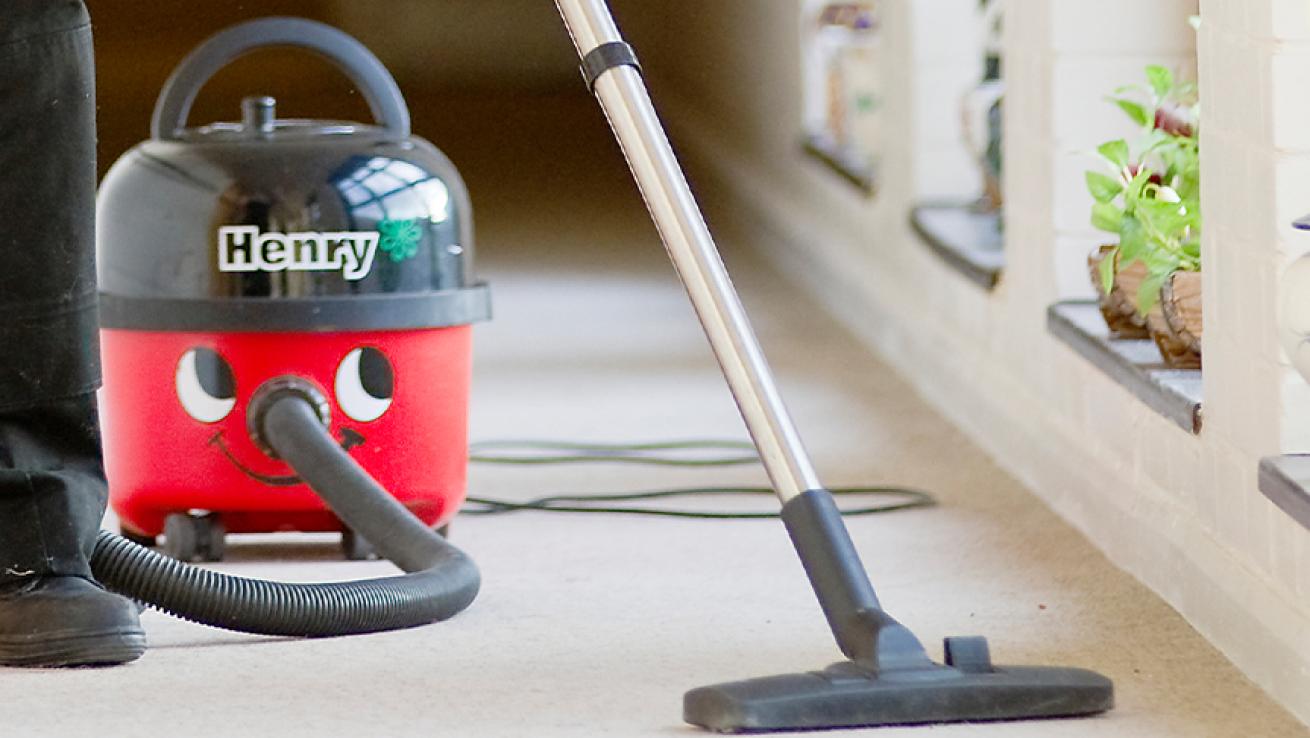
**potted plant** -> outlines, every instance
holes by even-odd
[[[1100,247],[1089,260],[1101,299],[1102,311],[1112,331],[1123,337],[1145,337],[1145,328],[1156,341],[1166,362],[1175,367],[1200,366],[1201,321],[1200,300],[1200,245],[1201,225],[1199,174],[1198,117],[1194,84],[1176,82],[1172,73],[1162,66],[1148,66],[1146,72],[1149,88],[1121,88],[1111,100],[1144,130],[1135,147],[1122,140],[1110,141],[1096,150],[1109,171],[1087,171],[1086,181],[1093,198],[1092,225],[1118,236],[1118,242]]]

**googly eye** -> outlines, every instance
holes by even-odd
[[[338,404],[347,416],[358,422],[371,422],[381,417],[391,407],[394,390],[394,374],[388,359],[378,350],[370,346],[353,349],[343,360],[337,370],[334,387]]]
[[[236,405],[235,381],[231,367],[217,352],[207,348],[197,347],[187,351],[178,362],[176,373],[176,391],[181,404],[189,416],[203,423],[216,423],[224,419]]]

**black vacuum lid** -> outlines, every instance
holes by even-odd
[[[489,317],[489,294],[473,273],[472,211],[465,185],[453,164],[429,142],[410,135],[408,110],[394,81],[373,55],[345,34],[314,23],[312,34],[299,24],[293,29],[249,24],[214,37],[185,60],[165,87],[155,112],[154,136],[119,159],[102,184],[98,207],[98,250],[104,326],[161,330],[330,330],[433,327],[464,324]],[[336,121],[278,119],[274,99],[260,96],[245,99],[241,120],[188,128],[184,122],[196,93],[215,71],[244,53],[275,44],[306,47],[335,61],[355,81],[380,121],[375,125]]]

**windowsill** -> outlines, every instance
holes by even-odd
[[[1287,514],[1306,528],[1310,530],[1310,455],[1286,455],[1263,458],[1259,466],[1259,488],[1264,495]]]
[[[1004,245],[1000,213],[976,212],[970,204],[956,203],[927,203],[916,206],[911,213],[911,225],[924,242],[947,263],[968,279],[989,292],[995,287],[1005,266]]]
[[[876,194],[876,181],[874,169],[868,162],[865,156],[856,151],[839,146],[827,136],[812,134],[803,139],[803,150],[810,156],[841,176],[845,180],[858,188],[867,196]]]
[[[1200,370],[1183,370],[1173,369],[1164,364],[1155,343],[1148,339],[1130,340],[1111,338],[1095,301],[1065,301],[1051,306],[1048,310],[1047,330],[1126,388],[1151,408],[1193,434],[1199,433],[1202,423],[1202,374]]]

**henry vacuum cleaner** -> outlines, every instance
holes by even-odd
[[[475,598],[480,579],[474,563],[432,531],[455,515],[464,498],[471,323],[489,317],[489,290],[473,280],[472,208],[455,167],[432,144],[412,136],[406,103],[387,69],[357,41],[323,24],[268,18],[222,32],[193,52],[170,77],[155,110],[151,138],[117,161],[102,185],[98,207],[103,369],[102,418],[111,501],[129,538],[148,544],[163,531],[171,558],[102,533],[94,568],[103,583],[180,616],[220,627],[270,634],[313,636],[368,632],[429,623],[456,614]],[[350,77],[377,117],[377,125],[277,118],[272,98],[246,98],[241,123],[185,127],[193,99],[208,79],[236,57],[270,45],[306,48],[332,61]],[[350,553],[362,553],[361,538],[410,574],[393,579],[312,586],[253,582],[186,567],[179,560],[222,558],[224,533],[343,530]]]
[[[393,82],[362,47],[320,24],[267,19],[219,35],[183,64],[156,115],[155,137],[175,140],[146,144],[125,167],[152,195],[134,200],[137,212],[116,214],[124,224],[152,218],[161,224],[122,267],[103,262],[108,325],[135,335],[121,337],[169,367],[181,410],[207,430],[178,429],[181,417],[159,397],[148,406],[171,414],[162,427],[192,437],[195,452],[225,457],[224,446],[208,440],[220,432],[230,454],[261,476],[307,482],[335,517],[304,496],[298,509],[318,526],[337,524],[359,532],[411,574],[383,581],[301,586],[244,580],[199,570],[102,532],[93,564],[98,577],[117,591],[201,622],[255,632],[318,635],[379,630],[440,620],[466,607],[478,589],[476,568],[429,528],[451,512],[463,490],[442,488],[440,512],[421,521],[370,476],[369,438],[392,436],[367,430],[385,399],[350,357],[360,347],[377,349],[391,364],[396,405],[408,376],[390,332],[403,342],[425,331],[448,331],[485,315],[485,298],[465,271],[446,283],[437,267],[385,280],[362,270],[369,239],[386,237],[380,217],[345,222],[352,200],[341,191],[355,169],[353,140],[381,156],[449,177],[426,144],[407,138]],[[779,396],[765,360],[647,95],[632,49],[623,42],[603,0],[556,0],[582,59],[583,75],[605,110],[783,505],[782,517],[846,661],[823,670],[695,689],[685,696],[684,718],[695,725],[726,732],[1077,716],[1111,708],[1112,683],[1094,672],[1071,668],[994,666],[983,638],[947,638],[944,665],[933,662],[915,636],[882,610],[830,493],[821,485]],[[274,44],[308,47],[345,64],[384,127],[276,122],[252,101],[243,124],[181,129],[195,86],[225,61],[251,49]],[[353,383],[358,368],[370,412],[352,415],[329,368],[333,363]],[[244,357],[274,347],[260,338],[277,334],[307,343],[289,359]],[[145,536],[169,515],[167,505],[151,503],[127,524]],[[204,191],[216,199],[200,225],[173,199]],[[279,180],[275,172],[297,166],[297,156],[315,160],[304,179]],[[437,221],[404,210],[402,218],[417,218],[429,248]],[[293,232],[321,247],[257,239]],[[455,351],[414,354],[430,370]],[[233,245],[266,243],[236,262]],[[114,382],[114,347],[106,344],[107,382]],[[382,466],[374,472],[380,481],[403,471]],[[197,235],[200,243],[179,240],[172,229]],[[403,422],[415,422],[429,407],[415,407]],[[144,465],[170,465],[175,461],[151,457]],[[292,265],[321,264],[322,270],[292,269]],[[280,181],[292,190],[261,190]],[[244,420],[226,420],[239,409]]]
[[[361,539],[302,482],[302,473],[261,426],[277,398],[289,395],[306,399],[337,444],[429,527],[445,524],[464,502],[472,323],[489,317],[489,289],[474,282],[472,215],[466,188],[451,162],[428,142],[411,137],[408,108],[389,72],[361,44],[333,29],[300,21],[270,20],[238,27],[206,42],[178,68],[162,92],[153,119],[153,138],[128,152],[107,174],[98,203],[106,461],[113,506],[127,538],[149,545],[164,532],[166,550],[177,559],[222,559],[224,533],[343,530],[348,556],[364,553]],[[241,123],[186,128],[191,103],[205,82],[231,60],[253,49],[286,43],[315,51],[335,61],[352,79],[379,119],[376,126],[278,118],[272,98],[246,97]]]

